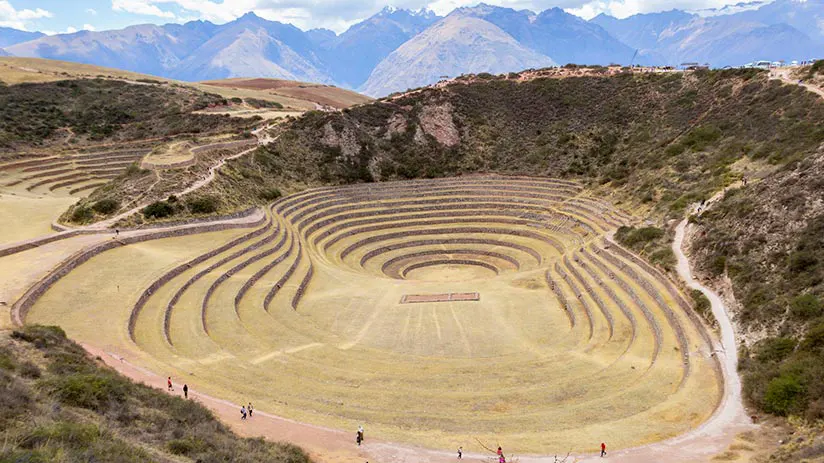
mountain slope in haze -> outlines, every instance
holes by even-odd
[[[45,58],[79,62],[192,81],[241,76],[257,76],[321,82],[331,82],[331,78],[322,70],[323,66],[314,55],[314,46],[304,32],[293,26],[264,20],[250,13],[232,22],[218,26],[206,21],[195,21],[184,24],[150,25],[131,26],[121,30],[98,32],[84,31],[41,38],[9,47],[7,51],[15,56]]]
[[[776,2],[730,14],[723,14],[705,17],[676,10],[658,13],[640,14],[621,19],[601,14],[590,21],[601,26],[624,43],[639,50],[639,54],[660,64],[677,65],[683,62],[706,62],[714,66],[736,66],[762,59],[790,61],[794,59],[804,59],[820,54],[824,46],[792,24],[801,24],[806,31],[814,29],[807,20],[801,21],[795,17],[804,12],[808,18],[816,18],[818,14],[824,15],[824,0],[813,0],[801,2],[790,0],[778,0]]]
[[[326,45],[324,52],[333,76],[341,85],[356,88],[364,83],[378,63],[404,43],[442,18],[430,11],[422,10],[416,12],[399,9],[385,8],[381,12],[353,26]]]
[[[17,44],[37,39],[46,35],[39,32],[28,32],[6,27],[0,27],[0,48],[3,48]]]
[[[750,21],[768,25],[786,24],[800,31],[818,44],[824,44],[824,0],[776,0],[758,8],[740,12],[736,16],[742,20]]]
[[[607,65],[613,62],[629,63],[634,50],[612,36],[600,26],[595,23],[588,22],[559,8],[552,8],[536,14],[528,10],[517,11],[513,9],[481,4],[475,7],[458,9],[461,14],[478,17],[494,24],[512,36],[523,45],[551,58],[558,64],[576,63],[581,64],[596,64]]]
[[[209,38],[214,31],[214,25],[207,22],[195,22],[182,25],[169,25],[165,26],[145,25],[132,26],[119,30],[97,32],[89,31],[81,31],[76,33],[42,37],[35,40],[7,47],[7,51],[15,56],[54,59],[108,67],[161,76],[169,76],[170,72],[190,53]]]
[[[171,77],[191,81],[210,80],[234,77],[261,76],[281,79],[309,81],[329,84],[333,81],[323,69],[323,65],[315,54],[314,44],[304,32],[291,25],[265,20],[250,12],[237,20],[217,28],[214,34],[195,50],[171,72]]]
[[[379,63],[362,88],[364,94],[377,96],[434,83],[443,75],[454,76],[467,72],[479,73],[484,72],[496,74],[525,69],[551,66],[555,64],[553,60],[520,44],[511,36],[492,23],[476,17],[457,12],[448,16],[404,44]]]

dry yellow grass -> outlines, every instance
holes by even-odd
[[[29,192],[22,188],[2,187],[0,191],[0,225],[0,246],[10,243],[25,240],[52,233],[51,224],[71,205],[79,199],[64,193],[41,194]],[[6,182],[15,177],[12,176],[0,176],[0,182]]]
[[[258,409],[309,422],[348,429],[364,423],[373,435],[446,449],[473,440],[504,443],[524,453],[587,449],[605,439],[614,449],[656,441],[685,432],[710,417],[721,394],[718,374],[696,327],[671,296],[666,282],[658,281],[633,262],[619,258],[620,265],[607,259],[600,237],[608,227],[584,234],[579,227],[565,228],[553,221],[499,225],[522,235],[493,234],[477,230],[451,234],[455,225],[402,216],[406,199],[362,199],[332,190],[290,213],[285,208],[271,217],[278,225],[182,273],[153,293],[137,318],[133,344],[127,330],[127,319],[141,292],[168,269],[247,231],[160,240],[122,248],[93,258],[59,282],[33,308],[28,321],[62,325],[72,337],[140,360],[141,364],[161,374],[196,381],[205,392],[240,403],[252,400]],[[463,202],[446,215],[494,228],[496,219],[533,216],[512,206],[459,216],[472,208]],[[458,236],[481,253],[469,256],[498,270],[464,264],[455,244],[424,243],[407,250],[405,243],[424,237]],[[478,292],[480,301],[402,304],[403,295]],[[505,192],[518,181],[503,180],[500,185],[486,182],[481,192],[499,191],[500,198],[534,201],[535,196]],[[575,327],[544,278],[547,270],[565,295],[577,320]],[[445,205],[451,187],[411,194],[413,198]],[[313,272],[308,290],[295,311],[291,302],[310,266]],[[248,279],[269,269],[241,300],[235,298]],[[356,247],[362,240],[400,231],[417,234],[390,238]],[[685,377],[684,353],[675,326],[680,326],[687,343],[689,375]],[[565,274],[578,273],[577,288],[568,285],[555,268],[556,261]],[[343,200],[358,203],[359,217],[344,209],[335,212]],[[555,247],[537,236],[551,236],[565,247],[565,260]],[[283,281],[268,310],[264,310],[267,293]],[[391,250],[367,260],[369,253],[388,245]],[[628,276],[631,270],[645,279],[645,287]],[[586,321],[586,307],[592,308],[592,335]],[[311,214],[329,214],[325,223]],[[347,237],[341,230],[364,230]],[[501,244],[481,244],[492,237]],[[311,234],[305,225],[319,223]],[[167,335],[164,327],[171,300]],[[538,262],[525,248],[542,256]],[[594,209],[599,203],[582,197]]]

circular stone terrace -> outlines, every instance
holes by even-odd
[[[721,372],[710,352],[711,336],[672,281],[635,255],[607,240],[608,233],[633,219],[592,196],[579,184],[563,180],[516,177],[479,176],[311,189],[281,199],[269,207],[264,222],[252,228],[205,233],[192,237],[171,237],[119,247],[92,257],[55,282],[28,311],[27,322],[62,325],[73,338],[129,355],[158,372],[198,384],[200,390],[241,403],[252,401],[258,409],[307,422],[351,430],[363,423],[373,436],[449,449],[470,441],[503,442],[523,453],[547,453],[586,449],[607,438],[613,449],[657,441],[686,432],[711,416],[721,397]]]

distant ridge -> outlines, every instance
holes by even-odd
[[[228,23],[218,25],[205,21],[160,25],[137,25],[114,31],[88,31],[50,36],[0,27],[0,48],[15,56],[47,58],[98,65],[188,81],[260,77],[331,84],[377,96],[427,84],[441,75],[518,70],[513,68],[547,63],[601,65],[616,64],[677,65],[683,62],[705,62],[714,67],[737,66],[759,60],[807,60],[824,56],[824,0],[776,0],[770,3],[755,1],[692,12],[677,10],[635,15],[621,19],[602,14],[588,21],[555,7],[538,13],[484,4],[456,9],[446,17],[476,18],[447,21],[453,27],[443,27],[444,18],[428,10],[410,10],[387,7],[340,34],[324,29],[302,30],[290,24],[267,20],[250,13]],[[470,46],[454,32],[456,22],[462,34],[480,39],[478,46]],[[422,42],[434,46],[428,50],[419,49]]]

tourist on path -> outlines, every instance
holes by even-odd
[[[457,451],[457,457],[458,459],[462,459],[462,447],[459,447]]]
[[[167,380],[167,385],[168,391],[174,391],[171,379],[171,377],[168,377]]]
[[[364,439],[364,429],[362,425],[359,425],[357,432],[357,436],[356,439],[358,446],[360,446]]]
[[[241,413],[241,418],[242,420],[246,420],[247,416],[247,411],[245,407],[246,406],[242,406],[240,411]]]
[[[602,458],[606,456],[606,447],[605,443],[602,442],[601,445],[601,451],[600,455]]]
[[[187,399],[188,397],[188,388],[187,384],[184,384],[183,388],[184,398]]]
[[[250,418],[252,417],[253,413],[253,407],[250,401],[248,404],[248,413]]]

